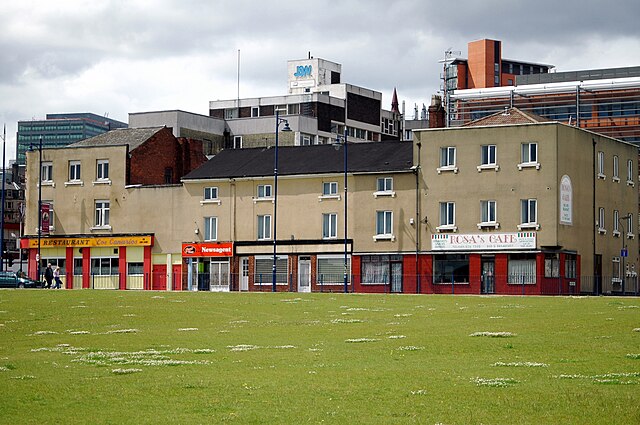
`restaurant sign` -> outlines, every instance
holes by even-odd
[[[475,234],[434,234],[431,236],[432,250],[448,251],[477,250],[500,250],[523,249],[536,249],[536,232],[518,232],[516,233],[497,233]]]
[[[152,236],[108,236],[110,237],[64,238],[41,238],[41,248],[74,247],[110,247],[133,246],[152,246]],[[21,239],[21,248],[38,248],[38,238],[31,238],[29,239]]]
[[[233,242],[224,242],[218,243],[212,242],[214,243],[182,243],[182,257],[229,257],[233,256]]]

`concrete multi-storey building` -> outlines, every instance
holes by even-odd
[[[637,291],[638,244],[635,232],[637,217],[635,146],[557,122],[542,122],[536,117],[513,109],[508,115],[496,114],[473,126],[416,131],[414,143],[386,142],[247,149],[227,149],[182,178],[180,184],[137,184],[129,179],[127,151],[123,146],[85,147],[45,150],[45,159],[58,171],[53,182],[42,182],[43,196],[54,204],[55,230],[42,237],[41,262],[64,262],[68,287],[90,287],[143,289],[272,291],[285,291],[344,291],[346,274],[347,290],[359,292],[545,294],[572,293],[625,293]],[[65,184],[74,157],[91,166],[107,154],[111,165],[110,185],[93,185],[88,178],[84,185]],[[23,244],[30,247],[30,275],[34,275],[37,241],[32,230]],[[38,182],[31,178],[39,169],[28,167],[27,199],[33,204]],[[27,229],[37,229],[37,213],[27,215]],[[155,162],[152,152],[146,160]]]
[[[398,110],[386,110],[382,108],[382,94],[376,91],[341,82],[341,65],[322,59],[309,57],[308,59],[288,61],[288,94],[280,96],[211,101],[209,105],[209,116],[225,120],[229,131],[226,148],[264,147],[274,144],[274,116],[286,117],[293,131],[281,138],[280,145],[310,145],[331,143],[336,134],[344,134],[345,127],[351,142],[366,141],[401,140],[401,116]]]
[[[47,114],[44,120],[19,121],[16,142],[16,162],[21,165],[25,165],[25,153],[32,147],[37,148],[42,137],[42,147],[61,147],[119,128],[126,128],[127,124],[104,116],[100,116],[92,113],[63,113],[59,114]]]

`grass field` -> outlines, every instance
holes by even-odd
[[[435,424],[640,424],[640,300],[636,298],[494,297],[329,294],[183,293],[152,292],[0,290],[0,423],[88,423],[95,424],[152,423],[207,424],[226,423]]]

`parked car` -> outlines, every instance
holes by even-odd
[[[11,288],[35,288],[44,286],[42,282],[31,279],[25,276],[18,277],[17,273],[5,271],[0,271],[0,287]]]

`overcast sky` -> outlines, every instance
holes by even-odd
[[[447,2],[432,0],[325,0],[306,1],[272,0],[92,0],[0,0],[0,125],[7,125],[7,159],[14,158],[17,120],[43,119],[47,113],[91,112],[127,122],[129,112],[177,109],[208,115],[208,101],[236,98],[238,91],[238,53],[240,49],[240,98],[285,95],[287,88],[287,60],[302,59],[311,55],[342,64],[342,82],[377,90],[383,93],[383,107],[390,110],[391,94],[396,86],[400,103],[405,100],[408,114],[416,103],[421,109],[440,88],[441,60],[446,49],[458,51],[466,58],[468,41],[486,38],[501,40],[503,58],[554,64],[558,71],[640,65],[640,0],[552,0],[523,1],[465,0]]]

